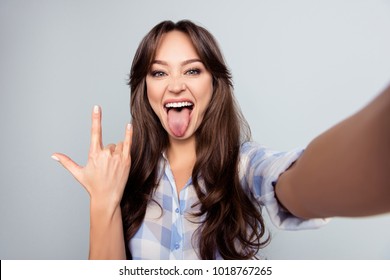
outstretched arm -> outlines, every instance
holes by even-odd
[[[91,141],[87,164],[84,168],[78,165],[65,155],[57,153],[53,154],[53,158],[59,161],[84,187],[88,192],[90,196],[90,248],[89,259],[126,259],[120,203],[128,177],[131,163],[130,155],[130,151],[132,136],[132,129],[129,124],[126,129],[125,140],[115,145],[113,143],[103,148],[102,139],[101,116],[101,109],[97,106],[95,106],[92,117]]]
[[[363,216],[379,214],[390,211],[390,86],[369,104],[358,112],[320,135],[311,142],[301,157],[293,166],[281,175],[276,186],[276,195],[280,202],[292,213],[299,217],[306,218],[341,216]]]

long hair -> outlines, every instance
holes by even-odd
[[[200,257],[204,259],[215,259],[218,254],[225,259],[254,259],[259,250],[268,243],[269,238],[262,242],[265,231],[264,223],[259,207],[244,191],[240,183],[238,171],[240,145],[250,139],[250,129],[235,101],[231,76],[217,43],[213,36],[205,29],[187,20],[176,22],[164,21],[154,27],[142,40],[137,50],[131,67],[129,83],[131,91],[131,111],[134,134],[131,151],[132,166],[121,203],[125,239],[127,244],[140,227],[145,216],[147,205],[152,199],[152,195],[159,182],[157,166],[163,150],[168,146],[168,136],[150,105],[147,97],[146,78],[154,59],[156,50],[162,36],[170,31],[177,30],[188,35],[206,69],[211,73],[213,80],[213,94],[201,124],[195,133],[196,141],[196,160],[192,173],[193,185],[199,199],[199,212],[193,214],[203,218],[196,234]],[[126,245],[128,259],[132,257]]]

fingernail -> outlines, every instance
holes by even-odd
[[[99,113],[99,109],[100,109],[98,105],[95,105],[93,110],[95,114],[96,113]]]
[[[57,156],[53,155],[52,154],[51,158],[57,161],[59,161],[59,158]]]
[[[131,130],[132,124],[128,123],[130,124],[127,124],[127,130]]]

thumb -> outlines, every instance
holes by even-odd
[[[72,159],[65,155],[60,153],[55,153],[50,157],[53,159],[57,161],[62,164],[62,166],[66,169],[79,181],[80,181],[81,177],[81,173],[82,167],[80,166],[72,160]]]

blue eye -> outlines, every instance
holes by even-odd
[[[155,70],[157,71],[152,71],[151,74],[151,76],[156,77],[162,77],[166,75],[167,74],[162,71]]]
[[[199,75],[201,73],[200,69],[194,68],[192,69],[190,69],[186,71],[186,74],[191,75]]]

